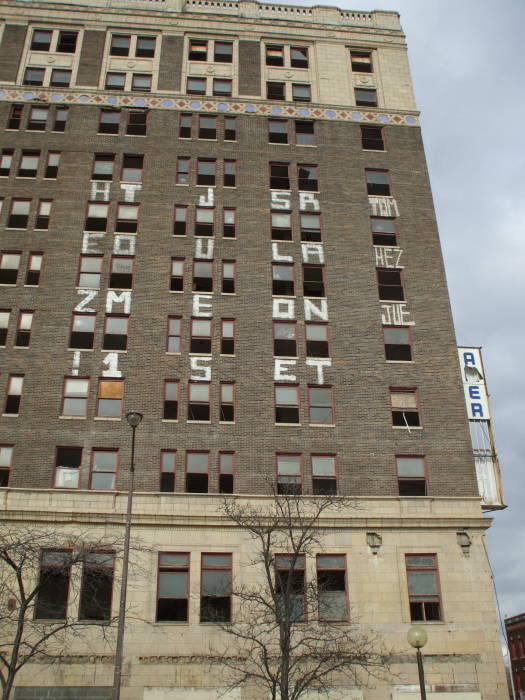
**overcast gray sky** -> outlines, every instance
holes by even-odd
[[[525,394],[525,363],[522,357],[525,334],[522,310],[525,305],[524,283],[525,155],[525,95],[524,0],[367,0],[324,2],[353,10],[398,10],[406,34],[418,108],[422,111],[423,133],[459,344],[482,347],[508,510],[494,513],[494,523],[488,535],[489,550],[496,580],[502,614],[508,616],[525,612],[525,475],[523,449],[525,422],[521,403]],[[288,0],[288,4],[314,4],[309,2]]]

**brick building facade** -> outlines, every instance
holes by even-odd
[[[143,619],[126,636],[125,699],[208,696],[221,684],[219,671],[205,674],[197,661],[220,632],[200,625],[197,605],[203,553],[227,552],[235,576],[246,559],[246,541],[220,517],[221,494],[235,493],[262,502],[273,489],[315,495],[325,490],[358,499],[360,508],[326,524],[327,549],[346,558],[346,594],[360,621],[399,649],[400,678],[372,689],[346,689],[355,698],[414,698],[416,674],[404,637],[412,621],[429,625],[429,688],[438,698],[504,698],[505,682],[483,535],[490,521],[482,517],[437,229],[402,31],[396,13],[266,5],[253,2],[87,2],[5,2],[0,51],[1,214],[0,309],[4,403],[1,425],[0,503],[6,521],[54,524],[59,531],[81,521],[98,531],[123,521],[131,434],[123,415],[137,409],[146,417],[138,430],[134,534],[157,548],[141,562],[152,578],[131,596]],[[157,576],[161,552],[186,552],[191,573],[187,619],[175,624],[157,618]],[[39,671],[39,688],[109,686],[112,667],[100,648],[94,665],[81,645],[75,658]],[[433,573],[427,604],[419,605],[408,582],[419,560]],[[19,677],[16,698],[32,697],[34,674],[29,666]],[[371,530],[382,544],[376,557],[366,539]],[[237,697],[256,697],[253,688]]]

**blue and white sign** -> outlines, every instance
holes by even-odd
[[[490,414],[481,353],[479,348],[465,347],[458,347],[460,366],[463,382],[468,416],[469,420],[490,420]]]

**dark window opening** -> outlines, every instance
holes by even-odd
[[[296,137],[296,141],[297,145],[314,145],[314,121],[303,121],[297,120],[295,123]]]
[[[355,88],[355,98],[357,106],[373,107],[377,107],[377,93],[376,89],[370,88]]]
[[[148,113],[145,109],[141,111],[131,111],[127,114],[128,118],[126,129],[126,135],[146,135],[147,131],[147,119]]]
[[[290,62],[292,67],[303,68],[308,68],[308,47],[290,47]]]
[[[367,192],[369,195],[384,196],[390,196],[390,185],[387,171],[366,170]]]
[[[71,559],[69,551],[59,550],[47,550],[42,552],[42,556],[35,609],[35,620],[62,620],[66,618],[70,578]]]
[[[269,131],[269,143],[275,143],[288,144],[288,130],[287,128],[288,124],[287,120],[278,120],[270,119],[268,123]]]
[[[289,165],[284,163],[270,163],[270,189],[286,190],[290,190]]]
[[[397,246],[395,220],[391,218],[375,217],[371,217],[371,224],[373,244],[381,246]]]
[[[319,266],[303,266],[303,288],[304,296],[309,297],[325,297],[325,291],[323,267]]]
[[[285,82],[267,82],[267,100],[285,100]]]
[[[362,147],[363,149],[385,151],[385,145],[383,135],[383,130],[381,127],[361,126],[361,133]]]
[[[300,191],[319,191],[319,186],[317,172],[317,166],[303,165],[298,165],[298,187]]]
[[[402,282],[401,272],[396,270],[388,269],[377,269],[378,287],[380,300],[403,301],[405,298]]]
[[[79,620],[109,621],[111,614],[111,605],[113,588],[114,556],[113,552],[91,552],[86,554],[83,567],[79,609]]]

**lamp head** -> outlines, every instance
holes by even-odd
[[[141,422],[143,418],[143,414],[135,411],[131,411],[126,413],[126,419],[128,423],[132,428],[136,428]]]
[[[422,648],[426,644],[428,640],[428,636],[426,630],[421,626],[414,626],[409,629],[407,635],[407,639],[410,645],[415,648],[418,649]]]

